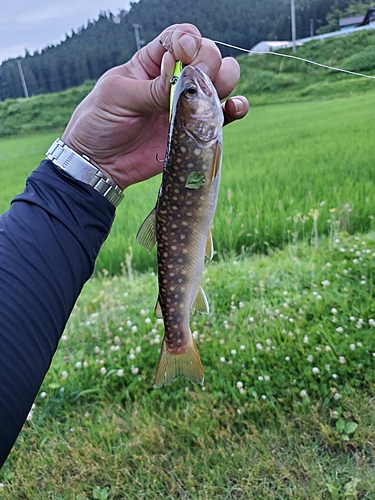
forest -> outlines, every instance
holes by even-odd
[[[142,43],[146,43],[156,36],[168,25],[181,22],[190,22],[196,25],[206,37],[249,49],[261,40],[291,40],[290,0],[198,0],[140,0],[131,4],[129,11],[122,10],[116,15],[110,12],[101,12],[96,20],[88,20],[84,26],[66,35],[66,39],[56,46],[49,46],[32,54],[27,51],[23,57],[7,60],[0,65],[0,100],[25,96],[20,75],[20,67],[22,67],[29,95],[33,95],[61,91],[90,81],[94,82],[109,68],[128,61],[137,49],[134,25],[140,25],[139,32]],[[373,1],[359,0],[296,0],[297,39],[310,36],[312,28],[315,34],[338,30],[340,17],[365,14],[368,7],[373,5]],[[238,55],[237,51],[226,47],[221,48],[223,55]]]

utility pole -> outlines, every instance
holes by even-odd
[[[144,43],[144,39],[143,41],[140,37],[139,30],[142,26],[139,24],[133,24],[134,29],[135,31],[135,35],[137,51],[139,51]]]
[[[291,0],[291,20],[292,36],[292,40],[293,52],[296,52],[296,27],[295,8],[295,0]]]
[[[28,90],[27,87],[26,82],[23,71],[21,63],[18,59],[17,62],[17,63],[20,76],[23,88],[24,94],[24,95],[27,99],[29,96]]]

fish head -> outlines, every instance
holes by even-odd
[[[176,86],[173,105],[172,117],[172,121],[177,119],[182,129],[193,137],[198,142],[206,143],[216,139],[220,136],[223,123],[223,114],[219,98],[216,89],[207,75],[198,68],[190,66],[185,66],[182,71]]]

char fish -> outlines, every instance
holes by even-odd
[[[200,283],[206,254],[211,260],[213,253],[211,228],[217,201],[221,170],[223,114],[217,92],[209,78],[197,68],[185,66],[175,86],[168,144],[161,185],[156,205],[139,229],[136,241],[150,251],[157,244],[159,296],[155,309],[156,317],[163,317],[165,330],[154,386],[159,387],[169,384],[178,376],[182,375],[197,383],[202,383],[204,376],[202,364],[190,328],[190,314],[196,310],[209,313],[209,304]]]

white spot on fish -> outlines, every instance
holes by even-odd
[[[200,155],[201,151],[199,148],[195,148],[194,151],[194,153],[196,156]]]

